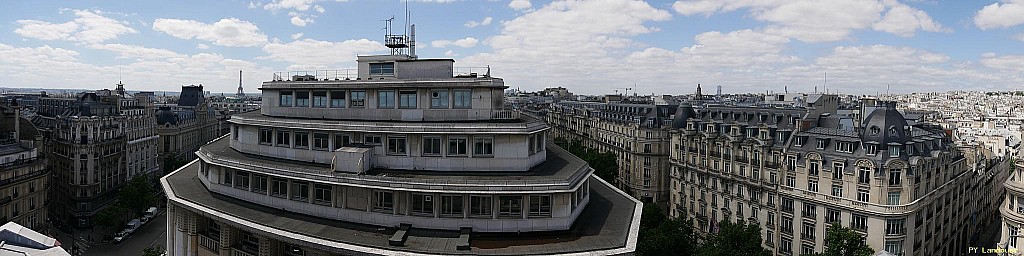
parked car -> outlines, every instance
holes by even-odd
[[[114,242],[118,243],[124,240],[129,234],[129,233],[125,231],[120,231],[122,232],[118,232],[113,239]]]
[[[129,234],[133,233],[134,231],[140,227],[142,223],[140,219],[133,219],[127,223],[126,226],[124,233],[125,232]]]

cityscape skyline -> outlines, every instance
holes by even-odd
[[[606,94],[635,85],[638,94],[689,94],[699,82],[709,89],[721,84],[724,93],[825,91],[855,94],[869,94],[961,90],[1010,90],[1024,81],[1020,72],[1024,54],[1020,45],[1024,38],[1021,0],[940,3],[927,1],[742,2],[706,1],[647,2],[627,1],[516,1],[412,1],[407,5],[420,33],[418,51],[423,56],[442,56],[455,59],[457,67],[488,65],[514,88],[533,91],[548,87],[569,87],[581,94]],[[202,4],[208,8],[188,8],[189,2],[154,8],[152,3],[119,4],[46,2],[13,4],[1,12],[0,38],[0,87],[60,88],[70,84],[87,89],[111,88],[120,80],[133,87],[172,92],[182,84],[203,84],[212,92],[233,92],[238,83],[237,70],[243,70],[244,87],[254,88],[276,71],[355,68],[355,55],[384,54],[382,20],[395,16],[393,28],[405,27],[403,2],[327,1],[240,1]]]

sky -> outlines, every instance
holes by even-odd
[[[888,0],[712,0],[654,1],[609,0],[563,1],[514,0],[411,0],[407,3],[412,23],[416,25],[417,55],[421,58],[455,58],[457,67],[490,67],[493,76],[503,78],[510,88],[531,91],[560,86],[578,94],[607,94],[621,92],[644,94],[689,94],[701,83],[705,95],[721,85],[723,93],[806,92],[824,91],[851,94],[871,94],[973,90],[1024,90],[1024,0],[968,1]],[[406,3],[399,0],[311,0],[141,1],[12,1],[0,8],[0,87],[111,89],[121,80],[128,90],[179,91],[182,85],[201,84],[211,92],[235,92],[241,69],[246,92],[254,92],[278,71],[332,70],[354,68],[357,55],[387,54],[383,43],[385,19],[394,17],[394,30],[404,32]]]

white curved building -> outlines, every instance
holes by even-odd
[[[583,161],[547,141],[547,126],[542,119],[503,109],[504,80],[480,73],[456,74],[452,59],[419,59],[412,55],[400,54],[358,57],[358,70],[279,73],[263,84],[261,110],[231,116],[231,133],[200,148],[197,160],[161,179],[168,198],[168,252],[172,255],[365,255],[421,254],[432,255],[477,254],[582,254],[603,255],[632,253],[635,248],[641,204],[593,175],[593,170]]]

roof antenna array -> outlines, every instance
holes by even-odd
[[[410,12],[408,9],[408,0],[405,0],[405,6],[406,10],[405,13],[406,17],[405,21],[405,25],[403,28],[403,34],[393,34],[393,26],[394,16],[388,19],[384,20],[386,22],[385,31],[385,46],[391,49],[391,55],[406,55],[415,58],[415,25],[410,25]]]

